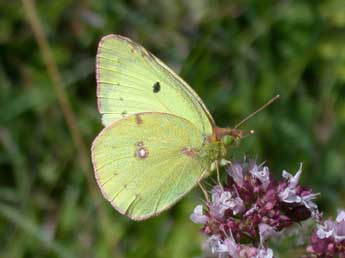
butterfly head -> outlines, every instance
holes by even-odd
[[[216,127],[215,130],[215,138],[219,141],[220,141],[226,146],[228,146],[234,143],[237,143],[242,139],[254,133],[254,130],[248,130],[250,131],[231,128],[222,128]]]
[[[214,130],[214,137],[215,141],[221,141],[222,143],[225,147],[230,145],[234,143],[237,143],[242,139],[254,133],[254,130],[242,130],[238,129],[240,126],[248,120],[259,112],[264,109],[280,97],[279,95],[276,95],[266,103],[258,109],[246,117],[238,123],[232,128],[225,128],[215,127]]]

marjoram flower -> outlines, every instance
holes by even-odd
[[[311,255],[308,257],[327,258],[336,257],[345,258],[345,211],[339,211],[337,217],[335,221],[327,220],[323,223],[318,224],[316,229],[313,233],[311,237],[311,244],[307,248],[307,252]]]
[[[266,246],[266,241],[271,238],[277,236],[284,228],[312,217],[318,219],[321,217],[313,200],[318,196],[311,189],[304,187],[299,184],[299,180],[302,172],[302,164],[294,176],[283,170],[283,178],[280,182],[274,179],[267,166],[258,165],[253,161],[241,163],[232,163],[226,168],[227,174],[227,183],[224,185],[215,185],[211,191],[211,200],[205,203],[205,207],[199,204],[191,215],[191,219],[194,223],[203,224],[202,232],[208,237],[204,244],[204,249],[208,252],[219,258],[245,258],[249,257],[264,258],[273,258],[273,251]],[[338,239],[342,239],[345,229],[336,229],[339,233]]]

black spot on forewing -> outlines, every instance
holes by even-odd
[[[160,91],[161,87],[159,82],[156,82],[153,86],[153,91],[154,93],[158,93]]]

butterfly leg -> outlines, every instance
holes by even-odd
[[[220,187],[223,189],[223,187],[220,180],[219,164],[219,163],[220,162],[216,161],[216,165],[217,177],[217,181]]]
[[[219,166],[222,165],[222,160],[218,161],[220,160],[218,160],[214,161],[211,165],[211,171],[216,170],[217,176],[217,180],[218,186],[219,184],[222,188],[222,185],[220,179]]]
[[[202,184],[201,181],[206,173],[207,173],[206,169],[198,179],[197,182],[205,197],[205,199],[207,202],[211,202],[210,201],[207,191]]]

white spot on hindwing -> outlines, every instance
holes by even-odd
[[[147,158],[149,154],[149,152],[147,148],[145,147],[143,142],[141,141],[135,144],[136,149],[135,152],[135,157],[136,157],[141,160]]]
[[[139,150],[138,148],[137,155],[139,158],[146,158],[148,154],[148,151],[144,148],[140,148]]]

